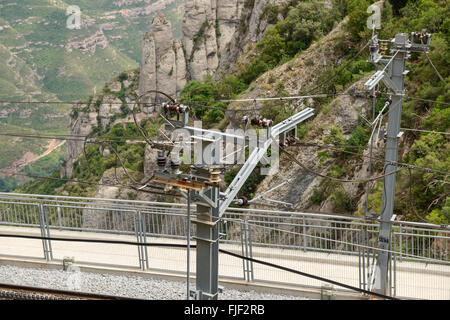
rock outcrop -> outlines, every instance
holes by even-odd
[[[106,48],[108,45],[108,41],[105,35],[102,30],[98,30],[100,31],[95,32],[95,34],[87,38],[80,41],[72,41],[67,44],[65,48],[67,52],[71,52],[75,49],[76,50],[77,49],[83,51],[88,51],[92,54],[95,53],[96,49],[99,48]]]
[[[237,53],[229,54],[234,38],[242,39],[238,36],[246,0],[188,0],[185,5],[185,12],[182,25],[182,37],[181,41],[174,39],[171,30],[170,22],[160,13],[155,17],[152,24],[152,31],[146,34],[143,41],[140,86],[139,91],[141,95],[150,90],[159,90],[175,97],[189,80],[203,81],[206,75],[219,77],[218,70],[227,68],[219,66],[229,64]],[[251,39],[259,37],[254,34],[250,34]],[[252,15],[259,16],[258,12]]]
[[[221,48],[220,61],[218,70],[227,72],[228,73],[232,71],[234,66],[240,55],[246,51],[251,46],[259,41],[263,36],[269,24],[267,17],[264,13],[266,8],[269,3],[273,5],[282,5],[291,2],[291,0],[260,0],[256,1],[232,0],[223,1],[222,8],[219,12],[218,19],[220,27],[220,32],[223,34],[220,39]],[[236,4],[236,14],[237,20],[233,21],[234,14],[232,8],[234,4],[226,4],[231,3]],[[221,76],[219,71],[216,76]],[[279,19],[283,18],[280,15]],[[223,17],[224,21],[221,23]]]
[[[152,32],[146,34],[143,41],[142,48],[142,57],[139,90],[139,95],[143,95],[150,90],[158,90],[174,97],[182,90],[187,80],[186,63],[183,49],[180,41],[173,38],[171,30],[171,25],[168,19],[159,13],[154,19],[152,25]],[[143,97],[147,98],[147,94]]]
[[[154,98],[153,94],[143,95],[149,91],[154,90],[162,91],[173,97],[177,97],[189,79],[203,81],[205,75],[220,76],[218,70],[227,70],[232,65],[243,48],[243,43],[259,41],[268,24],[262,13],[270,0],[253,1],[243,0],[187,0],[185,7],[185,13],[182,25],[183,36],[181,40],[175,39],[172,34],[171,22],[160,12],[153,19],[151,32],[147,33],[143,39],[141,67],[139,75],[139,81],[128,81],[137,75],[128,76],[129,80],[121,81],[116,80],[107,85],[107,94],[94,96],[90,105],[77,105],[73,107],[70,134],[86,136],[92,133],[95,127],[99,127],[102,131],[116,122],[131,120],[117,115],[123,114],[122,105],[132,105],[134,97],[128,96],[120,98],[122,90],[126,90],[133,83],[138,86],[137,94],[143,96],[142,101],[150,101]],[[84,141],[68,141],[66,149],[65,162],[61,171],[61,176],[71,178],[73,171],[73,165],[82,154]],[[153,108],[142,108],[143,113],[150,113]],[[276,0],[275,4],[285,3],[290,0]],[[101,41],[93,38],[92,44],[98,45]],[[86,48],[92,48],[91,43],[86,43]],[[94,105],[100,99],[102,103]]]
[[[185,13],[182,26],[183,37],[182,41],[185,48],[189,75],[191,80],[203,80],[204,75],[213,73],[217,68],[219,63],[218,54],[218,46],[216,28],[217,9],[215,0],[188,0],[185,5]]]
[[[123,231],[134,231],[135,221],[135,215],[131,212],[125,212],[117,210],[102,210],[86,209],[82,211],[82,224],[83,228],[106,230],[112,230],[117,229]],[[126,198],[131,193],[136,192],[132,189],[118,187],[120,186],[115,186],[117,177],[120,181],[126,178],[126,175],[122,168],[115,170],[112,168],[106,171],[105,171],[99,183],[100,183],[95,193],[95,198],[104,199]],[[95,207],[95,201],[93,205]]]
[[[72,106],[72,110],[70,116],[70,134],[74,136],[89,136],[96,130],[103,131],[119,122],[133,122],[132,116],[130,111],[134,106],[137,88],[138,72],[134,71],[123,73],[125,78],[120,79],[120,77],[115,79],[105,86],[101,94],[97,94],[93,96],[89,104],[77,104]],[[83,139],[71,139],[67,141],[64,163],[61,169],[61,177],[71,178],[73,174],[73,167],[76,162],[83,153],[85,144]],[[138,113],[136,118],[141,119],[146,115]]]
[[[75,105],[72,107],[72,111],[70,115],[71,120],[70,129],[70,135],[77,135],[86,136],[92,133],[94,127],[97,126],[97,119],[98,113],[94,110],[82,112],[77,111],[81,109],[85,106],[79,105]],[[67,141],[66,146],[66,152],[64,158],[64,162],[61,168],[61,177],[71,178],[73,174],[73,170],[74,164],[77,160],[79,156],[83,153],[83,149],[84,141],[72,139]]]

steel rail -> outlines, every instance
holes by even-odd
[[[138,300],[133,298],[108,295],[65,290],[26,286],[10,284],[0,283],[0,298],[8,297],[8,292],[12,300],[59,300],[79,299],[84,300]],[[14,295],[18,297],[18,299],[14,299]]]

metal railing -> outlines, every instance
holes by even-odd
[[[229,208],[219,225],[222,245],[244,256],[273,260],[290,267],[365,289],[370,289],[377,252],[375,248],[379,225],[377,221],[368,221],[363,218],[309,213]],[[54,231],[76,231],[136,237],[137,242],[144,244],[150,239],[158,238],[182,241],[187,236],[186,206],[182,204],[109,199],[11,194],[0,193],[0,225],[27,227],[38,227],[42,236],[47,236]],[[450,231],[449,227],[420,223],[393,221],[391,257],[391,294],[402,297],[450,299]],[[287,283],[293,285],[319,287],[324,285],[314,280],[302,279],[242,260],[221,256],[221,276],[256,281]],[[138,259],[140,269],[159,269],[183,273],[183,263],[176,264],[175,259],[180,261],[185,258],[179,250],[173,258],[174,264],[164,263],[164,254],[143,245],[138,247]],[[52,242],[43,240],[44,259],[53,260]],[[414,285],[412,279],[417,274],[429,278],[433,285]],[[191,227],[191,235],[195,237],[196,229],[194,223]],[[195,214],[195,206],[191,209]]]

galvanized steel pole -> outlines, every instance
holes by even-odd
[[[188,190],[187,195],[187,300],[190,300],[190,239],[191,235],[190,231],[191,227],[190,220],[190,190]]]
[[[388,278],[388,268],[391,255],[388,251],[391,247],[391,239],[392,225],[391,221],[393,214],[394,206],[395,186],[396,174],[391,172],[397,171],[397,167],[394,163],[398,161],[398,146],[402,107],[402,98],[404,94],[404,86],[405,66],[408,55],[407,43],[409,43],[407,34],[396,34],[391,51],[395,53],[392,63],[388,65],[388,71],[389,77],[397,89],[392,95],[392,102],[389,111],[388,124],[386,140],[386,150],[385,157],[386,163],[385,167],[384,190],[382,201],[382,207],[380,229],[378,239],[378,248],[381,249],[378,255],[376,268],[374,289],[376,292],[388,295],[390,291],[387,287],[390,282]]]

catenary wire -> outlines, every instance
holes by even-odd
[[[411,131],[416,132],[431,133],[447,135],[450,135],[450,132],[444,132],[429,130],[418,129],[412,128],[400,128],[400,130]]]
[[[4,170],[5,169],[0,169],[0,173],[4,173],[6,175],[20,176],[38,179],[41,179],[55,181],[74,182],[88,185],[99,186],[118,187],[122,187],[132,189],[139,192],[153,194],[168,196],[173,197],[184,198],[183,196],[179,195],[166,193],[156,192],[148,190],[139,189],[135,186],[132,185],[116,184],[100,183],[92,182],[76,179],[60,178],[45,176],[40,176],[22,173],[18,173],[16,172],[12,173]],[[150,188],[153,186],[149,186]]]
[[[300,95],[294,96],[274,97],[260,98],[238,99],[217,100],[207,101],[189,100],[183,101],[179,101],[180,103],[191,104],[190,107],[194,109],[197,108],[211,109],[229,112],[240,112],[257,111],[267,109],[273,106],[266,106],[258,108],[238,109],[223,109],[223,108],[205,105],[207,103],[214,103],[227,101],[230,102],[236,102],[244,100],[248,102],[267,101],[278,101],[301,100],[307,98],[321,98],[326,97],[349,96],[359,96],[362,94],[367,94],[367,92],[355,92],[353,93],[332,93],[312,95]],[[89,102],[77,101],[63,101],[59,102],[45,101],[12,101],[2,100],[0,103],[7,104],[70,104],[74,105],[83,104],[89,104]],[[404,100],[414,100],[439,104],[450,105],[450,103],[448,102],[425,99],[415,97],[405,96]],[[161,103],[149,102],[135,102],[131,104],[153,106],[159,106]],[[100,105],[122,105],[122,103],[107,102],[109,103],[100,103]],[[385,95],[388,93],[379,93]]]
[[[355,146],[349,145],[335,146],[324,144],[320,144],[304,142],[297,142],[289,146],[310,146],[328,148],[337,151],[360,156],[367,158],[369,157],[358,153],[340,149],[341,148],[365,148],[362,146]],[[384,161],[384,162],[416,170],[420,170],[428,172],[432,172],[441,174],[449,176],[450,172],[446,172],[425,167],[421,167],[405,163],[390,161],[376,157],[372,158],[378,161]],[[441,151],[446,152],[448,151],[437,149],[412,148],[409,150],[435,151]],[[16,134],[10,134],[13,136],[25,137],[30,138],[43,138],[45,137],[39,136],[22,135]],[[86,141],[87,136],[80,136],[78,141],[82,142]],[[346,182],[367,182],[368,180],[360,181],[349,180]],[[379,179],[375,178],[370,180],[371,181],[381,179],[381,177],[377,178]],[[146,141],[139,140],[134,140],[139,142],[144,143]],[[46,136],[45,139],[49,139],[53,136]],[[127,137],[127,140],[131,138],[135,139],[137,137]],[[91,143],[100,143],[98,142],[92,141]],[[9,133],[4,135],[10,135]],[[282,149],[286,152],[284,148]]]
[[[24,134],[9,132],[0,132],[0,136],[8,136],[24,138],[46,139],[50,139],[72,141],[86,142],[87,143],[94,142],[98,143],[105,142],[123,142],[123,141],[139,143],[145,143],[145,140],[139,140],[139,137],[133,136],[120,136],[114,137],[104,136],[82,135],[55,135],[51,134],[45,135],[40,135]],[[313,146],[324,146],[348,148],[359,149],[363,149],[367,146],[344,145],[334,146],[335,145],[320,144],[322,145],[311,143],[305,142],[297,143],[292,145]],[[407,150],[427,151],[438,152],[442,151],[447,152],[444,148],[440,149],[422,148],[411,148]],[[442,134],[450,134],[450,133],[439,132],[435,131],[424,130],[405,128],[400,128],[403,130],[415,131],[431,133]],[[175,143],[166,136],[165,137],[171,144]]]
[[[302,94],[308,94],[316,90],[317,89],[322,87],[338,76],[341,72],[349,66],[351,62],[352,62],[363,53],[366,48],[371,42],[371,38],[356,55],[351,58],[335,72],[333,76],[327,79],[315,86],[311,89],[305,90],[307,91],[302,92]]]

